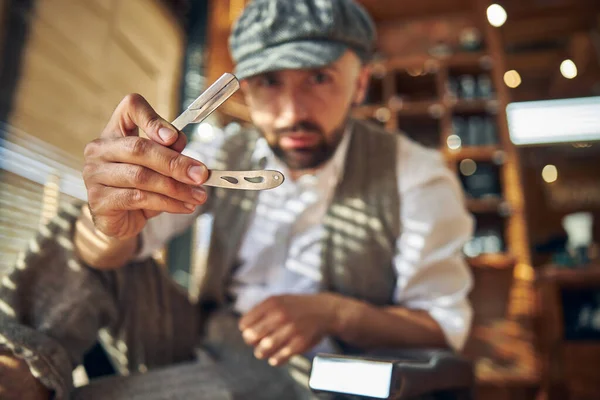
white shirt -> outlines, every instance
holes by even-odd
[[[400,201],[401,234],[396,243],[396,255],[393,262],[397,275],[397,282],[394,298],[395,303],[408,308],[427,310],[440,326],[449,344],[458,351],[464,345],[472,319],[472,311],[467,297],[472,285],[472,276],[463,258],[462,249],[472,234],[474,218],[466,211],[462,191],[457,179],[446,166],[439,152],[425,148],[402,135],[397,146],[397,172]],[[259,194],[256,208],[238,254],[241,264],[234,274],[230,292],[235,298],[234,307],[243,314],[270,296],[280,294],[308,294],[318,292],[320,280],[320,239],[323,233],[322,223],[336,185],[342,177],[350,133],[347,133],[331,159],[314,175],[306,175],[296,181],[287,178],[282,185],[274,190],[263,191]],[[143,233],[143,248],[139,258],[146,257],[166,243],[170,237],[186,229],[196,216],[164,214],[151,220]],[[261,138],[252,157],[267,157],[267,168],[280,170],[287,176],[288,169],[272,153],[265,140]],[[192,143],[185,153],[206,161],[206,145],[197,146]],[[312,351],[332,351],[327,338]]]

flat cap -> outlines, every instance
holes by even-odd
[[[229,41],[231,55],[236,65],[234,72],[238,79],[242,79],[269,71],[321,67],[332,63],[341,57],[346,50],[353,50],[364,62],[368,62],[374,50],[376,35],[374,23],[367,12],[353,0],[253,0],[246,7],[234,25]]]

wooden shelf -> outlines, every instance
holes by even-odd
[[[495,269],[501,270],[513,268],[516,262],[515,258],[508,254],[504,253],[496,253],[492,254],[485,254],[475,257],[467,258],[467,261],[470,266],[474,268]]]
[[[596,341],[579,341],[581,342],[573,341],[565,342],[564,345],[565,349],[565,353],[569,354],[574,353],[592,353],[590,352],[599,353],[600,351],[600,343]]]
[[[424,100],[420,101],[390,101],[390,108],[400,116],[420,116],[437,119],[441,118],[441,117],[445,111],[445,107],[441,102],[433,100]]]
[[[504,204],[504,200],[501,198],[490,198],[488,199],[467,199],[466,202],[468,210],[472,212],[477,214],[488,213],[500,213],[500,207]]]
[[[376,104],[366,104],[355,107],[353,111],[353,114],[358,117],[370,117],[374,115],[377,109],[378,109],[385,106],[377,104]]]
[[[507,387],[517,387],[521,386],[528,387],[537,387],[540,382],[540,376],[534,372],[528,372],[527,374],[521,371],[510,371],[500,367],[496,369],[484,367],[480,367],[476,366],[476,380],[477,384],[483,385]]]
[[[476,355],[474,364],[477,383],[492,386],[526,386],[539,384],[538,363],[535,348],[530,340],[530,333],[514,320],[503,318],[494,319],[483,322],[475,317],[466,351],[469,356]]]
[[[353,117],[361,119],[369,119],[374,118],[382,123],[386,123],[392,117],[392,113],[390,109],[386,106],[378,104],[365,104],[367,105],[362,105],[355,108],[352,113]]]
[[[491,58],[489,54],[485,52],[459,52],[461,53],[456,53],[445,59],[443,59],[444,64],[449,68],[466,67],[479,67],[485,70],[491,67]]]
[[[382,61],[378,61],[373,63],[376,67],[373,69],[376,70],[380,65],[386,72],[392,71],[396,71],[398,70],[423,67],[427,65],[431,65],[434,69],[439,67],[442,61],[438,58],[422,55],[414,55],[416,56],[403,57],[405,56],[395,57],[391,57],[387,59]]]
[[[497,100],[493,99],[478,99],[468,100],[461,99],[454,101],[448,101],[448,108],[454,113],[483,113],[494,114],[497,112],[498,104]]]
[[[512,370],[512,369],[499,366],[476,363],[475,368],[476,382],[479,384],[494,386],[510,387],[521,386],[535,386],[539,385],[540,381],[539,373],[532,368],[530,370],[522,369]]]
[[[437,57],[425,55],[419,55],[408,57],[401,56],[395,57],[391,57],[383,61],[377,61],[373,63],[377,71],[381,70],[381,67],[387,71],[419,67],[423,67],[434,70],[442,66],[453,68],[466,67],[488,69],[488,65],[491,65],[490,56],[484,52],[460,52],[446,57]]]
[[[382,104],[367,104],[356,107],[353,111],[353,116],[366,118],[375,117],[378,110],[385,109],[392,113],[402,116],[421,116],[429,118],[437,119],[441,118],[445,108],[441,102],[432,100],[412,101],[407,101],[391,100],[389,106]]]
[[[503,152],[500,146],[470,146],[468,147],[463,147],[459,149],[455,150],[447,149],[449,148],[444,149],[444,154],[447,159],[453,161],[460,161],[464,159],[471,159],[475,161],[487,161],[491,162],[495,161],[496,157],[502,156]]]
[[[537,271],[536,276],[536,282],[547,281],[552,281],[564,286],[600,286],[600,264],[596,263],[585,267],[581,267],[572,269],[564,267],[551,266],[544,267]]]

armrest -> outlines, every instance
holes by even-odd
[[[404,350],[381,350],[360,355],[341,355],[318,354],[313,361],[309,384],[313,391],[356,395],[377,398],[409,399],[425,395],[443,392],[468,392],[474,384],[474,372],[470,361],[449,350],[427,349],[418,350],[406,349]]]
[[[91,380],[89,384],[75,389],[70,398],[74,400],[102,400],[106,399],[117,400],[142,399],[149,400],[182,399],[211,400],[231,400],[233,396],[230,390],[220,376],[220,371],[212,360],[203,360],[171,365],[150,370],[145,373],[133,373],[127,376],[112,375]]]

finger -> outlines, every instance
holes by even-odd
[[[183,151],[186,146],[188,142],[186,135],[182,133],[180,133],[176,142],[170,146],[169,147],[173,150],[179,153]]]
[[[271,304],[266,300],[257,305],[244,315],[243,315],[238,324],[239,330],[244,331],[249,328],[255,324],[265,316],[271,308]]]
[[[87,144],[84,151],[85,160],[99,160],[96,164],[103,162],[114,162],[138,165],[151,169],[165,176],[171,177],[183,183],[199,185],[205,182],[208,177],[208,170],[201,162],[181,154],[169,148],[148,139],[136,137],[126,137],[112,140],[103,139],[95,140]]]
[[[283,319],[281,313],[273,313],[265,315],[265,317],[257,321],[252,325],[242,331],[242,335],[246,343],[252,346],[254,346],[258,343],[265,337],[273,332],[282,326]]]
[[[101,137],[107,137],[138,136],[139,132],[138,127],[144,131],[149,138],[157,142],[166,146],[170,146],[178,141],[180,134],[171,124],[159,116],[157,112],[151,107],[144,97],[138,94],[129,94],[122,100],[116,108],[107,127]]]
[[[184,214],[191,214],[195,209],[195,205],[179,201],[160,194],[144,191],[139,189],[103,188],[91,187],[88,191],[88,200],[91,207],[95,210],[96,218],[119,211],[147,210],[173,213]]]
[[[300,336],[294,336],[291,340],[273,355],[268,361],[270,365],[275,366],[279,366],[287,362],[292,356],[303,353],[307,351],[309,346],[304,338]]]
[[[266,359],[271,357],[284,347],[294,336],[295,331],[293,324],[287,324],[261,339],[254,351],[255,356],[260,359]]]
[[[125,188],[135,188],[150,192],[161,194],[182,202],[199,205],[204,203],[207,197],[205,189],[201,187],[188,185],[171,178],[158,173],[152,170],[141,166],[122,163],[105,163],[95,167],[92,173],[86,173],[87,180],[110,187]]]

